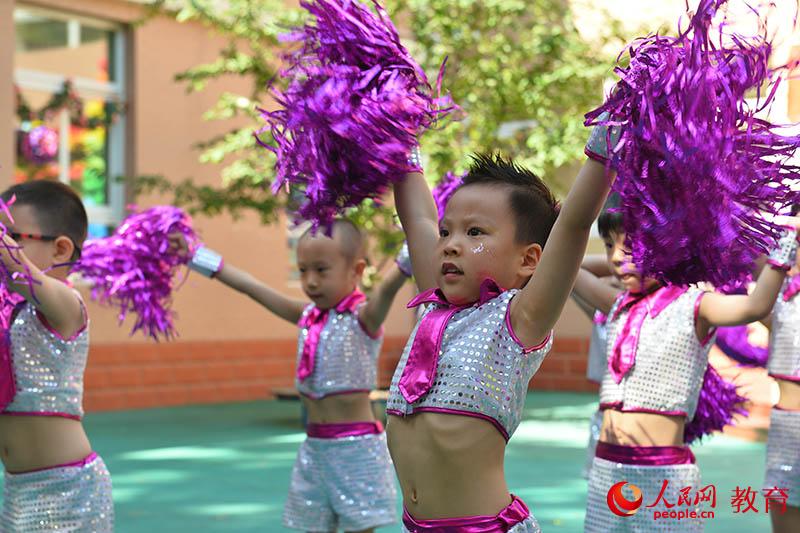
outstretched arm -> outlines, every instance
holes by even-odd
[[[421,172],[408,173],[405,180],[394,185],[394,194],[395,206],[408,243],[414,278],[420,291],[426,290],[436,286],[436,278],[435,265],[432,252],[437,245],[439,234],[437,210],[429,187]]]
[[[525,345],[536,345],[548,335],[562,311],[577,276],[586,248],[592,223],[599,213],[610,188],[611,181],[603,164],[591,159],[587,159],[569,193],[559,214],[532,278],[512,303],[511,315],[512,327]]]
[[[608,278],[600,278],[582,267],[577,275],[573,289],[573,294],[577,296],[593,309],[598,310],[605,314],[609,313],[617,297],[619,296],[621,289],[613,285]]]
[[[50,326],[54,329],[64,338],[70,338],[86,323],[80,299],[73,289],[63,282],[47,275],[32,263],[11,237],[5,235],[0,250],[0,259],[10,273],[20,276],[17,281],[7,280],[9,290],[15,292],[23,297],[33,305],[46,319]],[[69,249],[62,254],[66,257],[70,256],[74,245],[63,242]],[[56,246],[63,245],[57,241]]]
[[[383,280],[369,296],[367,303],[361,309],[359,317],[362,324],[369,334],[377,334],[386,318],[396,295],[408,279],[395,264],[389,271]]]

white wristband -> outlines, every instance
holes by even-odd
[[[214,277],[222,268],[224,263],[221,255],[208,248],[201,246],[195,252],[188,265],[193,270],[209,278]]]

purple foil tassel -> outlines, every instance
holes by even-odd
[[[299,3],[311,16],[307,25],[294,29],[285,39],[293,50],[284,56],[285,67],[279,74],[289,82],[286,89],[272,91],[280,108],[273,111],[259,109],[267,125],[256,133],[257,142],[277,155],[274,191],[291,186],[304,190],[305,195],[297,214],[300,219],[313,221],[314,226],[328,226],[336,215],[368,198],[377,199],[393,184],[413,170],[408,161],[409,152],[417,143],[417,136],[432,126],[455,108],[449,98],[440,96],[443,64],[435,88],[431,86],[424,72],[401,44],[397,31],[383,8],[373,1],[374,12],[356,0],[313,0]],[[270,130],[276,146],[272,147],[258,137],[266,130]]]
[[[171,248],[168,235],[181,232],[192,250],[196,246],[197,240],[188,215],[179,208],[168,206],[158,206],[131,215],[120,225],[112,236],[87,241],[79,263],[74,269],[92,284],[91,297],[101,303],[119,308],[119,322],[123,321],[129,312],[137,315],[131,334],[141,331],[156,340],[160,337],[175,337],[174,316],[171,306],[175,275],[179,268],[188,263],[189,257]]]
[[[710,35],[712,20],[727,0],[701,0],[687,28],[676,37],[654,35],[635,41],[625,50],[631,63],[614,69],[620,79],[604,105],[586,115],[586,125],[621,125],[621,139],[611,148],[609,165],[618,171],[614,189],[621,194],[625,226],[634,262],[644,275],[681,286],[706,280],[717,286],[746,277],[756,257],[772,247],[780,235],[780,226],[763,218],[762,213],[777,215],[784,206],[800,201],[800,193],[791,190],[790,181],[800,179],[800,167],[791,159],[800,144],[800,136],[780,134],[780,126],[755,116],[772,102],[783,68],[771,70],[768,64],[772,49],[764,28],[763,35],[745,36],[731,33],[726,21],[721,24],[718,40]],[[744,98],[755,91],[757,104],[752,107]],[[606,120],[597,119],[605,111],[611,116]],[[751,14],[763,22],[755,10]]]
[[[741,326],[727,327],[722,327],[718,328],[716,340],[716,344],[727,356],[741,364],[748,366],[761,367],[766,367],[769,354],[768,347],[753,346],[748,339],[748,328],[745,324]]]
[[[432,190],[432,196],[437,207],[438,215],[440,222],[444,215],[447,203],[458,188],[462,185],[466,172],[459,176],[451,172],[447,172]]]
[[[700,440],[705,436],[721,430],[727,425],[731,424],[735,414],[747,415],[747,411],[742,406],[746,399],[738,394],[735,385],[724,380],[716,370],[709,364],[706,369],[696,411],[692,420],[685,426],[684,435],[684,442],[690,444],[696,440]]]

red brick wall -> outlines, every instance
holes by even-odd
[[[296,340],[265,341],[261,340],[212,342],[182,342],[135,344],[128,343],[92,345],[86,375],[85,407],[87,411],[98,411],[249,400],[269,398],[273,388],[293,386]],[[588,340],[563,338],[555,341],[554,348],[532,382],[532,389],[549,390],[594,391],[597,387],[585,380],[586,358]],[[379,383],[383,388],[388,385],[406,340],[402,337],[390,337],[385,340],[379,363]]]

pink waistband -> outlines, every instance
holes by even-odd
[[[795,376],[785,375],[779,374],[769,373],[770,376],[776,379],[793,382],[796,383],[800,383],[800,375],[793,375]]]
[[[695,457],[689,447],[685,446],[625,446],[612,444],[600,441],[597,445],[595,455],[599,458],[624,464],[656,466],[688,464],[695,464]]]
[[[81,421],[82,417],[81,416],[67,413],[57,412],[34,412],[12,411],[3,411],[0,415],[19,416],[32,416],[53,417],[66,418],[74,420]]]
[[[50,466],[31,470],[12,472],[8,472],[9,474],[14,475],[27,474],[61,468],[83,467],[93,462],[98,457],[95,451],[91,451],[87,456],[82,459],[72,462]]]
[[[373,435],[383,433],[383,424],[377,420],[373,422],[328,423],[309,423],[307,426],[307,437],[325,439],[334,439],[355,436]]]
[[[681,416],[686,417],[687,415],[686,411],[678,410],[670,411],[635,407],[627,409],[622,401],[616,401],[614,402],[608,402],[600,403],[599,409],[602,410],[610,409],[626,413],[634,413],[657,414],[667,416]]]
[[[531,515],[527,506],[516,496],[512,495],[512,503],[494,516],[474,516],[455,518],[419,520],[413,518],[404,507],[403,522],[406,528],[412,533],[505,533],[515,525],[523,521]]]

